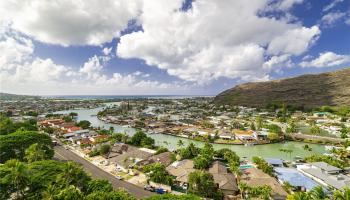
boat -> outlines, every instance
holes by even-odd
[[[342,147],[332,146],[330,145],[326,145],[325,148],[325,150],[329,152],[333,150],[334,149],[339,149]]]

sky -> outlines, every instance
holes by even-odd
[[[12,0],[0,2],[0,69],[0,91],[8,93],[38,95],[215,95],[238,84],[255,81],[265,81],[311,73],[327,72],[350,67],[350,0],[192,0],[68,0]]]

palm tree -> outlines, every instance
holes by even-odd
[[[241,198],[244,199],[245,195],[246,190],[247,191],[249,187],[246,183],[242,182],[240,182],[239,185],[239,189],[241,194]]]
[[[110,134],[113,134],[114,132],[114,127],[112,126],[110,126],[109,129]]]
[[[46,200],[53,200],[55,199],[56,191],[57,193],[55,186],[53,185],[49,185],[46,189],[42,194],[43,199]]]
[[[29,162],[36,162],[34,161],[44,160],[46,156],[45,154],[45,150],[43,149],[43,145],[41,145],[37,143],[30,145],[25,151],[25,159]]]
[[[180,139],[179,141],[178,139],[177,145],[181,148],[183,145],[184,147],[184,142]]]
[[[307,151],[312,151],[312,149],[309,145],[305,144],[303,147],[304,150]]]
[[[67,186],[70,185],[74,185],[80,188],[83,187],[87,180],[88,181],[89,180],[89,176],[84,172],[81,166],[79,166],[73,162],[66,162],[64,166],[61,174],[59,174],[58,178],[57,178],[60,183]]]
[[[316,186],[318,187],[314,187],[309,193],[310,193],[311,199],[316,200],[322,199],[326,199],[328,198],[328,194],[325,192],[321,186]]]
[[[16,199],[18,199],[23,198],[25,194],[25,190],[29,182],[29,172],[26,166],[21,162],[17,160],[12,161],[14,162],[9,163],[11,169],[10,173],[6,175],[5,180],[9,180],[9,181],[14,188],[16,193]]]
[[[333,194],[333,199],[336,200],[349,200],[350,198],[350,189],[348,188],[344,188],[342,191],[340,190],[335,191]]]

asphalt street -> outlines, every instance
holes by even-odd
[[[119,180],[117,179],[112,175],[104,171],[83,158],[82,158],[69,150],[67,150],[62,146],[55,146],[55,155],[54,157],[60,160],[67,160],[76,162],[82,165],[85,170],[89,173],[90,173],[92,177],[100,179],[104,179],[110,181],[114,188],[123,188],[136,198],[142,198],[151,196],[156,194],[145,190],[142,188],[132,184],[125,181]]]

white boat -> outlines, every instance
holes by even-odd
[[[341,147],[334,146],[328,145],[326,145],[325,148],[326,152],[327,150],[328,152],[333,150],[334,149],[340,149]]]

